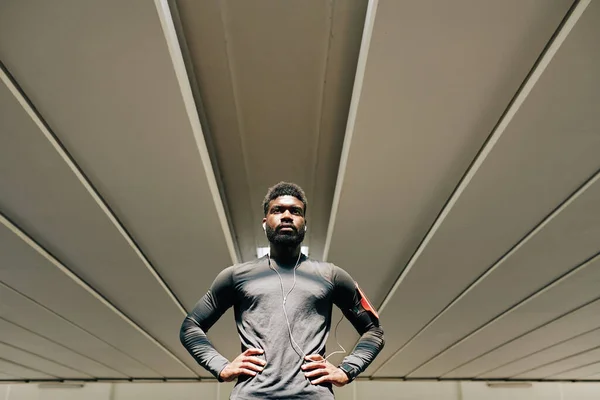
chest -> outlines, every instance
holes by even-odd
[[[332,297],[332,285],[321,276],[299,268],[294,274],[293,270],[284,270],[276,271],[266,268],[242,283],[238,291],[240,303],[242,308],[250,311],[258,309],[262,312],[280,309],[285,298],[286,307],[307,313],[315,312],[322,313],[331,307]]]

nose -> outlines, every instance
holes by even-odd
[[[287,210],[282,214],[281,218],[282,220],[286,219],[287,220],[293,220],[292,215],[289,210]]]

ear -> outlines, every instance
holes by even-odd
[[[263,218],[262,223],[263,230],[267,231],[266,230],[266,218]]]

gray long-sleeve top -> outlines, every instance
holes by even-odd
[[[292,344],[283,310],[282,282],[286,295],[293,285],[293,265],[288,268],[272,265],[279,273],[282,281],[269,265],[267,256],[254,261],[229,267],[219,274],[208,291],[185,319],[181,328],[180,336],[182,343],[198,363],[220,380],[219,373],[230,362],[214,348],[205,334],[229,307],[233,306],[242,352],[249,348],[258,348],[264,350],[263,357],[267,363],[264,370],[253,377],[240,376],[230,398],[235,399],[334,399],[331,384],[314,385],[303,375],[303,354],[319,354],[325,357],[325,347],[331,326],[332,304],[337,305],[362,337],[351,353],[345,357],[340,365],[352,380],[365,370],[384,346],[383,332],[375,312],[369,311],[369,303],[349,274],[335,265],[311,260],[303,255],[296,270],[296,284],[285,304],[293,338],[301,348],[302,353]]]

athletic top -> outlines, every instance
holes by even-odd
[[[291,341],[283,309],[282,280],[285,294],[292,288],[294,265],[285,268],[271,261],[271,266],[279,272],[281,281],[275,271],[269,267],[268,256],[249,262],[228,267],[219,273],[208,291],[184,320],[180,334],[181,342],[199,364],[221,381],[218,374],[230,362],[216,350],[205,334],[227,309],[233,306],[242,352],[250,348],[264,349],[264,354],[256,356],[267,360],[264,370],[253,377],[240,375],[229,399],[253,400],[258,399],[334,399],[331,383],[312,385],[301,368],[304,362],[302,353],[326,355],[326,343],[330,330],[333,304],[339,307],[361,336],[357,345],[351,353],[345,357],[340,366],[351,380],[366,369],[384,346],[383,332],[376,314],[350,275],[342,269],[332,264],[315,261],[302,255],[296,271],[296,283],[285,304],[293,338],[303,352],[299,351]]]

